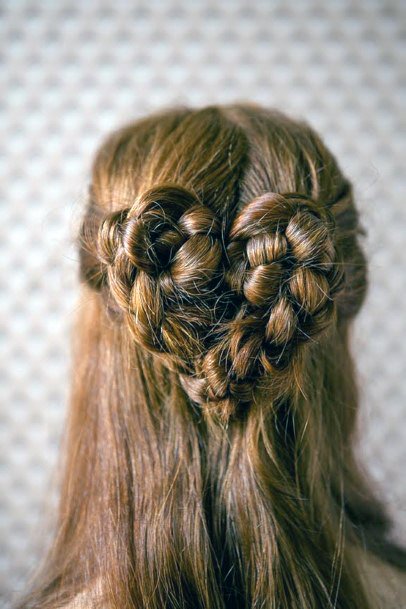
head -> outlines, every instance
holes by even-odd
[[[41,598],[42,607],[100,580],[109,606],[124,608],[235,608],[262,607],[298,609],[370,607],[357,571],[353,550],[368,530],[384,528],[385,518],[366,485],[353,458],[352,446],[358,401],[354,367],[348,343],[351,324],[366,296],[366,263],[360,243],[361,229],[351,187],[331,153],[308,125],[254,105],[239,104],[199,109],[176,108],[149,116],[116,131],[101,146],[94,161],[88,199],[78,242],[82,288],[65,467],[58,532]]]
[[[332,157],[311,129],[255,107],[235,106],[194,111],[172,111],[149,119],[115,133],[100,151],[94,164],[89,206],[82,232],[81,268],[83,280],[103,294],[143,352],[174,372],[174,382],[183,388],[199,416],[227,422],[247,414],[261,389],[265,388],[269,403],[281,398],[298,386],[297,377],[303,374],[303,360],[309,359],[313,345],[325,345],[336,329],[342,334],[362,302],[366,286],[365,261],[356,239],[360,230],[350,186]]]

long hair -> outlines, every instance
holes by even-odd
[[[367,284],[366,260],[360,242],[363,234],[350,185],[330,152],[309,126],[255,105],[239,104],[198,109],[174,108],[151,115],[111,134],[96,153],[86,208],[78,240],[82,294],[78,317],[64,472],[57,530],[43,577],[24,607],[57,608],[81,591],[98,589],[97,605],[120,609],[367,609],[371,605],[358,569],[357,547],[383,553],[388,523],[383,509],[371,493],[352,453],[358,401],[354,364],[349,347],[352,320],[363,303]]]

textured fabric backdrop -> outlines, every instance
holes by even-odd
[[[53,478],[66,408],[69,373],[69,333],[75,310],[77,256],[72,244],[86,191],[89,167],[96,146],[110,129],[159,107],[175,103],[196,104],[252,100],[306,119],[319,131],[356,187],[357,200],[368,235],[366,247],[369,258],[371,287],[366,305],[356,324],[353,339],[358,364],[362,398],[359,452],[396,520],[396,538],[406,540],[405,495],[402,478],[405,455],[404,410],[406,391],[405,356],[406,352],[405,275],[405,180],[401,165],[406,155],[401,111],[404,104],[405,11],[400,0],[278,2],[269,0],[96,2],[3,0],[0,5],[1,83],[0,112],[3,135],[0,141],[2,290],[1,303],[2,344],[0,446],[0,586],[4,605],[12,591],[22,587],[28,569],[36,564],[54,502]]]

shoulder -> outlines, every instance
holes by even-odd
[[[368,552],[357,549],[357,559],[361,574],[365,582],[366,589],[370,596],[374,607],[377,609],[400,609],[406,606],[406,573],[405,573]],[[63,609],[108,609],[108,606],[101,599],[99,586],[96,586],[88,591],[84,591],[76,595],[74,599],[69,603],[60,608]]]
[[[97,583],[87,590],[82,591],[75,596],[71,601],[61,606],[60,609],[109,609],[109,608],[102,598],[100,580],[98,580]]]
[[[369,552],[363,552],[360,556],[360,569],[365,581],[367,590],[371,596],[371,600],[374,602],[378,609],[400,609],[406,606],[406,573],[395,567],[385,562]]]

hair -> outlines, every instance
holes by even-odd
[[[365,233],[354,205],[352,187],[319,137],[308,125],[255,105],[237,104],[193,109],[178,107],[158,112],[113,132],[101,146],[94,159],[89,195],[78,239],[82,293],[77,325],[65,462],[57,530],[43,575],[24,607],[56,608],[97,583],[106,606],[118,609],[368,609],[371,605],[358,568],[356,548],[366,548],[395,562],[400,554],[385,540],[389,524],[383,508],[371,492],[353,453],[358,397],[355,368],[349,346],[351,323],[364,301],[367,284],[366,260],[360,242]]]

